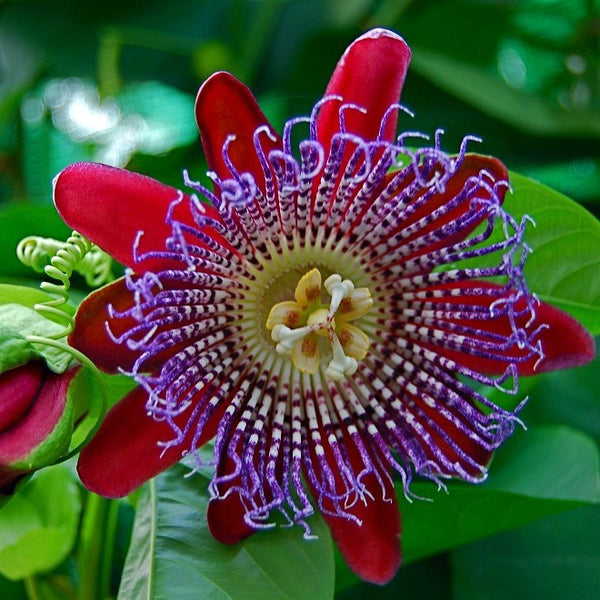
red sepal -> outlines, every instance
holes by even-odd
[[[146,414],[147,393],[140,387],[136,387],[107,413],[99,430],[87,446],[80,453],[77,469],[82,482],[89,490],[106,497],[113,498],[125,496],[144,483],[180,460],[184,446],[171,447],[165,451],[157,444],[162,441],[167,442],[173,438],[173,431],[167,423],[156,421]],[[188,414],[184,413],[183,417],[187,420]]]
[[[264,174],[256,153],[253,135],[260,126],[267,126],[274,139],[270,140],[266,134],[262,132],[260,139],[267,155],[270,150],[281,148],[281,140],[259,107],[251,91],[231,74],[226,72],[217,72],[207,79],[198,91],[195,109],[196,119],[201,134],[204,151],[210,168],[222,179],[228,179],[234,177],[224,159],[223,150],[227,137],[232,135],[236,138],[228,145],[228,155],[235,168],[241,173],[250,172],[259,187],[264,190]]]
[[[390,31],[382,29],[373,29],[361,36],[349,46],[335,68],[325,92],[324,97],[337,95],[342,97],[342,104],[353,103],[367,110],[366,115],[352,109],[345,111],[345,122],[347,131],[360,136],[366,140],[373,140],[377,138],[383,117],[391,105],[398,102],[410,60],[410,49],[401,37]],[[339,117],[340,101],[333,100],[325,103],[320,110],[317,120],[317,137],[328,153],[332,136],[340,130]],[[394,141],[397,123],[397,111],[393,111],[388,119],[382,138],[388,141]]]
[[[194,221],[189,208],[189,198],[178,190],[141,174],[97,163],[80,162],[70,165],[57,176],[54,183],[54,202],[59,213],[68,225],[82,234],[123,264],[141,272],[148,270],[155,271],[173,267],[182,268],[180,262],[162,258],[148,258],[136,263],[134,249],[138,233],[142,231],[137,251],[138,257],[148,252],[166,251],[165,240],[172,235],[172,226],[166,222],[169,206],[180,197],[183,197],[173,212],[174,218],[183,223],[194,226]],[[205,205],[207,216],[220,220],[218,213],[209,205]],[[209,229],[204,230],[222,243],[221,239]]]
[[[569,368],[584,365],[591,361],[595,354],[594,339],[573,317],[553,306],[542,302],[535,305],[535,319],[528,327],[528,331],[532,332],[542,325],[547,326],[540,330],[539,340],[545,357],[539,362],[536,355],[520,363],[514,360],[525,356],[526,348],[521,349],[515,344],[498,360],[479,356],[463,351],[444,348],[439,344],[422,344],[435,352],[471,369],[476,372],[490,374],[502,374],[510,363],[515,362],[519,375],[531,375],[552,370]],[[475,280],[448,284],[444,286],[432,286],[428,290],[443,289],[463,289],[465,294],[427,299],[434,304],[438,302],[445,303],[489,307],[501,298],[496,292],[503,288],[491,282]],[[482,334],[474,338],[485,340],[484,332],[509,337],[513,332],[508,316],[502,316],[484,321],[474,320],[451,320],[455,324],[482,329]],[[519,327],[524,327],[530,319],[530,311],[526,311],[515,320]],[[491,292],[479,295],[471,295],[467,292],[477,288]],[[522,301],[516,304],[519,311],[525,307],[525,303]],[[475,353],[480,349],[474,348]]]
[[[238,492],[232,491],[225,499],[211,499],[207,511],[207,520],[209,528],[213,537],[223,544],[235,544],[257,531],[244,521],[244,516],[247,511]],[[217,467],[217,476],[233,472],[235,467],[231,459],[227,458]],[[240,484],[240,476],[229,481],[228,489]],[[226,487],[220,486],[220,493],[225,493]]]
[[[142,387],[136,387],[112,408],[106,415],[98,431],[88,445],[81,451],[77,467],[82,482],[89,490],[106,497],[113,498],[125,496],[147,481],[179,461],[185,452],[189,451],[195,432],[194,422],[191,423],[187,433],[180,444],[165,449],[159,444],[168,442],[174,438],[174,431],[166,421],[158,421],[148,415],[146,409],[147,393]],[[198,448],[214,436],[222,411],[218,410],[207,423],[197,443]],[[175,424],[183,429],[191,418],[196,403],[192,397],[189,408],[174,419]]]

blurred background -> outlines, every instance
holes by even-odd
[[[402,100],[417,116],[403,119],[399,126],[432,134],[440,127],[445,130],[444,149],[456,151],[464,134],[476,134],[485,140],[476,150],[501,157],[510,169],[544,182],[600,215],[600,0],[218,0],[80,0],[0,1],[0,280],[28,284],[34,275],[17,261],[13,250],[20,239],[33,233],[65,239],[67,232],[51,206],[51,180],[65,165],[78,160],[96,160],[145,173],[179,187],[183,167],[198,179],[206,169],[192,111],[195,94],[202,81],[215,70],[228,70],[250,86],[276,128],[288,117],[307,114],[324,90],[329,76],[344,48],[359,34],[375,25],[392,28],[404,37],[414,52]],[[408,566],[390,586],[381,589],[339,581],[339,598],[394,598],[419,594],[420,598],[600,598],[600,510],[588,506]],[[598,362],[578,371],[542,377],[528,388],[544,401],[526,409],[525,421],[568,424],[600,442],[600,404],[597,395]],[[537,595],[543,582],[549,595]]]
[[[592,204],[598,200],[600,179],[600,3],[596,0],[224,0],[143,0],[4,1],[0,3],[0,199],[4,202],[46,202],[50,196],[50,179],[68,163],[80,159],[91,159],[124,166],[179,184],[181,167],[200,168],[201,151],[190,107],[199,84],[215,70],[229,70],[251,87],[275,125],[289,116],[308,113],[321,94],[340,53],[353,38],[372,26],[389,26],[404,36],[414,52],[402,100],[417,116],[400,124],[430,133],[440,126],[446,131],[446,149],[454,149],[463,135],[475,132],[486,140],[480,150],[500,156],[511,169],[533,176],[579,201]]]

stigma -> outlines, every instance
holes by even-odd
[[[315,374],[322,364],[326,364],[325,375],[336,382],[355,373],[359,361],[365,357],[369,349],[370,339],[359,327],[351,323],[363,316],[373,307],[373,301],[368,288],[356,288],[351,280],[342,278],[341,274],[333,273],[323,283],[321,273],[316,267],[301,276],[294,293],[295,299],[277,303],[271,309],[266,321],[266,327],[271,333],[271,338],[276,344],[277,353],[291,358],[295,367],[304,373]],[[324,301],[326,294],[329,299]]]

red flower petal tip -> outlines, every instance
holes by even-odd
[[[535,372],[540,373],[582,366],[592,361],[595,356],[595,346],[594,339],[586,329],[572,316],[549,304],[541,303],[536,310],[538,322],[545,324],[549,327],[542,332],[540,336],[544,357],[536,367]]]
[[[280,139],[261,110],[251,91],[247,87],[228,72],[222,71],[214,74],[206,80],[200,88],[196,97],[195,110],[196,120],[201,134],[204,151],[210,168],[223,180],[233,177],[231,166],[241,172],[250,172],[258,182],[264,181],[263,171],[256,153],[254,141],[255,131],[264,126],[268,132],[267,150],[279,148],[281,144]]]
[[[410,62],[411,52],[403,38],[388,30],[378,28],[367,32],[352,43],[343,54],[336,67],[325,92],[324,97],[340,97],[343,104],[351,104],[361,107],[362,113],[357,110],[347,110],[344,116],[347,130],[366,139],[375,140],[378,136],[390,142],[395,139],[397,122],[397,109],[391,112],[385,122],[384,129],[380,131],[384,117],[391,107],[398,102]],[[328,149],[333,135],[340,130],[340,103],[332,101],[325,103],[322,107],[317,120],[317,132],[319,141]]]

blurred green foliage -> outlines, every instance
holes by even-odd
[[[404,36],[414,53],[402,100],[417,116],[403,119],[400,127],[432,133],[439,127],[446,130],[445,147],[452,152],[466,133],[484,137],[480,152],[497,155],[514,171],[536,178],[600,215],[600,0],[106,0],[100,3],[93,0],[0,1],[0,246],[3,256],[0,277],[3,281],[37,284],[37,276],[17,263],[12,250],[24,235],[35,234],[64,238],[67,231],[50,206],[53,176],[75,160],[99,160],[126,167],[179,186],[183,167],[199,178],[206,169],[191,109],[198,86],[215,70],[229,70],[251,87],[276,128],[289,116],[310,113],[343,49],[360,33],[373,26],[389,27]],[[378,588],[357,582],[338,566],[337,597],[347,600],[419,596],[432,599],[505,598],[600,598],[600,507],[594,505],[547,517],[534,524],[409,564],[388,587]],[[548,435],[550,425],[567,425],[564,460],[575,460],[568,450],[600,443],[600,404],[596,362],[580,370],[546,375],[524,383],[531,398],[523,417],[534,432],[530,445]],[[0,579],[0,597],[17,600],[24,598],[72,598],[76,556],[65,559],[58,570],[18,583]],[[110,594],[116,597],[133,518],[131,504],[121,503],[117,522]],[[465,504],[489,520],[509,502],[518,505],[517,493],[495,490],[477,498],[488,507]],[[537,505],[524,494],[520,499],[529,520],[556,512],[557,499]],[[463,497],[451,495],[435,518],[464,519],[456,505]],[[598,277],[597,262],[591,254],[586,277]],[[565,507],[573,497],[560,488]],[[78,548],[80,560],[94,549]],[[485,536],[505,528],[488,526]],[[426,513],[428,506],[415,506],[414,513]],[[156,483],[160,491],[171,474]],[[504,519],[515,527],[524,520]],[[439,549],[453,547],[440,542]]]
[[[417,114],[413,122],[402,122],[403,127],[431,132],[442,126],[450,150],[468,132],[484,137],[482,151],[502,157],[513,170],[535,177],[579,201],[598,202],[600,183],[600,3],[596,0],[427,0],[327,0],[248,0],[144,2],[41,0],[0,4],[0,199],[7,201],[47,201],[50,197],[49,178],[71,161],[90,158],[127,163],[132,169],[149,173],[170,183],[179,183],[182,166],[203,172],[201,153],[190,114],[183,110],[185,96],[190,102],[203,79],[216,70],[230,70],[253,89],[275,125],[291,114],[306,114],[322,93],[329,74],[347,43],[363,30],[374,25],[390,27],[401,33],[413,49],[413,61],[402,99]],[[77,123],[80,118],[88,118],[87,137]],[[112,153],[106,149],[120,144],[121,158]]]

